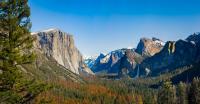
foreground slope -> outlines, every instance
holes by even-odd
[[[27,76],[33,78],[35,78],[39,80],[51,82],[55,82],[59,80],[70,80],[76,82],[83,82],[82,78],[77,74],[74,73],[70,70],[61,65],[54,59],[50,57],[46,57],[41,51],[35,50],[36,57],[36,61],[31,64],[24,65],[23,64],[22,69],[26,77]]]

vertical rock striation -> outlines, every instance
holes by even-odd
[[[41,31],[35,33],[31,33],[36,37],[36,42],[35,40],[34,45],[35,49],[39,50],[49,58],[52,58],[56,60],[58,64],[59,64],[70,70],[75,73],[78,74],[84,73],[89,74],[93,74],[93,72],[84,64],[82,55],[81,54],[77,48],[75,46],[73,36],[61,31],[58,29],[51,29],[47,30]]]

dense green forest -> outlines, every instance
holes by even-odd
[[[177,71],[162,74],[162,75],[155,77],[149,77],[133,79],[127,77],[120,79],[116,80],[112,79],[100,78],[94,76],[88,77],[80,77],[81,81],[77,81],[62,79],[55,79],[51,78],[50,80],[41,79],[36,77],[29,77],[21,71],[23,66],[27,66],[26,67],[35,61],[36,55],[31,49],[33,45],[34,38],[31,36],[30,31],[31,25],[30,18],[30,9],[28,5],[28,0],[0,0],[0,104],[200,104],[200,78],[194,78],[196,72],[199,73],[199,66],[198,64],[193,67],[188,67],[175,70]]]

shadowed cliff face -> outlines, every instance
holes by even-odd
[[[200,62],[200,32],[196,32],[198,33],[194,33],[194,34],[189,36],[186,40],[191,42],[191,43],[195,44],[197,48],[197,52],[198,54],[196,58],[197,60],[196,61]]]
[[[126,50],[127,49],[118,49],[120,50],[116,50],[111,52],[106,55],[100,54],[95,61],[92,67],[90,68],[96,73],[118,73],[119,69],[119,60],[123,57]]]
[[[46,30],[35,33],[32,33],[32,35],[36,36],[36,40],[34,44],[34,47],[39,50],[43,52],[44,55],[48,57],[53,58],[61,65],[75,73],[78,74],[84,73],[85,74],[93,74],[93,73],[83,62],[83,58],[81,54],[77,48],[75,47],[74,42],[73,36],[61,31],[57,29],[48,29],[50,30]]]
[[[136,77],[137,73],[137,69],[136,71],[137,68],[136,68],[138,64],[142,62],[143,58],[141,55],[132,50],[128,49],[125,51],[125,55],[121,58],[119,62],[120,62],[119,73],[118,72],[119,76],[120,77],[121,77],[129,75],[131,77]]]

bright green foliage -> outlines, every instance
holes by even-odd
[[[158,104],[175,104],[176,102],[176,92],[175,88],[170,81],[165,81],[167,82],[164,82],[161,88],[158,93]]]
[[[180,104],[188,104],[188,96],[186,95],[188,95],[187,91],[187,87],[185,83],[181,82],[180,82],[177,87],[177,91],[176,89],[177,93],[177,103]]]
[[[199,104],[200,102],[200,80],[198,78],[194,78],[192,82],[190,87],[189,98],[189,104]]]

